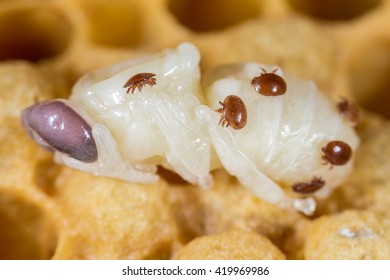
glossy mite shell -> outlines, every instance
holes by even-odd
[[[133,76],[124,84],[123,88],[127,88],[126,94],[127,93],[131,92],[133,95],[135,91],[137,88],[139,92],[141,92],[144,85],[148,85],[152,87],[152,86],[156,85],[156,78],[153,78],[157,75],[156,74],[150,73],[140,73]]]
[[[340,102],[337,104],[337,108],[340,114],[345,118],[350,121],[353,126],[354,124],[354,126],[358,124],[360,120],[360,116],[358,108],[354,103],[344,98],[342,98]]]
[[[237,130],[242,128],[246,126],[247,120],[247,110],[245,104],[241,98],[235,95],[226,96],[223,102],[219,102],[223,108],[220,108],[216,111],[222,114],[220,119],[219,124],[223,126],[231,126],[232,128]]]
[[[318,177],[314,177],[310,182],[301,182],[297,183],[292,186],[293,191],[298,193],[305,194],[310,194],[315,192],[322,188],[325,184],[325,181]]]
[[[56,150],[66,154],[71,157],[80,161],[89,163],[97,160],[98,154],[96,145],[92,135],[92,131],[91,127],[78,113],[61,101],[53,101],[38,103],[23,110],[21,118],[24,127],[30,136],[44,147],[52,150]]]
[[[322,153],[322,158],[325,164],[330,164],[331,166],[336,165],[343,165],[347,163],[350,159],[352,155],[352,150],[350,146],[346,143],[342,141],[331,141],[324,147],[322,149],[323,155]]]
[[[265,69],[261,68],[263,73],[262,73],[258,76],[252,79],[251,84],[257,92],[265,96],[277,96],[285,94],[285,93],[287,89],[287,85],[284,79],[280,76],[274,73],[278,70],[276,68],[272,73],[267,73]]]

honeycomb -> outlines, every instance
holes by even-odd
[[[390,259],[390,218],[386,208],[390,201],[390,81],[390,0],[323,1],[307,0],[143,0],[0,0],[0,259],[303,259]],[[271,205],[254,196],[223,170],[215,171],[215,184],[207,191],[188,184],[167,170],[160,169],[162,180],[150,185],[135,184],[114,179],[98,177],[55,164],[52,155],[30,140],[20,124],[20,113],[22,109],[38,101],[69,96],[72,85],[82,75],[97,68],[127,59],[147,55],[176,45],[187,40],[198,47],[202,55],[201,70],[205,71],[217,65],[234,62],[251,61],[280,65],[284,70],[304,79],[314,80],[322,91],[335,100],[343,96],[354,100],[361,109],[362,121],[356,128],[362,142],[356,156],[355,169],[348,180],[327,199],[319,202],[319,208],[312,218]]]

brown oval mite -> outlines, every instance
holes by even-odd
[[[252,79],[251,84],[257,92],[265,96],[277,96],[285,94],[287,87],[285,80],[280,76],[274,73],[278,70],[276,68],[272,73],[267,73],[267,71],[263,68],[261,68],[263,73],[262,73],[258,76]]]
[[[318,177],[314,177],[310,182],[301,182],[297,183],[292,186],[292,190],[295,192],[303,194],[309,194],[315,192],[320,189],[325,185],[325,181]]]
[[[350,159],[352,155],[352,150],[348,144],[342,141],[338,141],[336,140],[330,142],[324,147],[322,149],[323,155],[322,153],[322,158],[325,164],[330,164],[331,166],[336,165],[345,165]]]
[[[242,128],[246,125],[247,121],[247,110],[245,104],[241,98],[235,95],[226,96],[223,102],[218,102],[223,106],[216,111],[222,114],[218,125],[227,126],[225,127],[231,126],[232,128],[237,130]]]
[[[355,126],[356,125],[358,124],[360,120],[360,116],[358,108],[354,103],[342,97],[340,101],[337,105],[338,110],[341,115],[351,122],[351,124]]]
[[[135,91],[137,88],[140,93],[144,85],[148,85],[152,87],[152,86],[156,85],[156,78],[153,78],[157,75],[156,74],[150,73],[138,73],[130,78],[125,84],[122,88],[128,88],[126,92],[127,93],[131,92],[133,95]]]

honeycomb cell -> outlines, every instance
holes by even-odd
[[[84,0],[79,2],[87,20],[90,39],[96,44],[104,46],[121,47],[134,48],[138,46],[142,43],[142,13],[138,1],[114,0],[108,1]]]
[[[285,256],[269,239],[257,233],[245,230],[233,230],[219,234],[212,234],[196,238],[189,243],[180,250],[177,255],[176,258],[180,260],[258,260],[284,260]]]
[[[62,229],[57,248],[53,259],[167,259],[170,255],[176,239],[176,230],[167,196],[168,186],[162,182],[152,185],[130,183],[110,178],[99,177],[71,169],[63,169],[56,181],[56,191],[55,198],[57,203],[62,206],[66,217],[66,224]]]
[[[33,6],[13,7],[4,10],[0,10],[0,60],[7,60],[18,59],[31,61],[35,62],[42,59],[51,58],[60,54],[65,51],[71,38],[72,29],[69,23],[59,10],[52,7],[43,6]]]
[[[170,0],[168,3],[168,8],[181,24],[196,32],[203,32],[221,30],[249,19],[258,17],[260,13],[260,2],[256,0],[244,0],[240,1],[232,0],[215,0],[211,1],[207,0]]]
[[[387,118],[390,118],[390,79],[390,45],[386,43],[382,44],[373,43],[360,52],[355,55],[355,59],[352,60],[350,67],[349,81],[352,93],[355,97],[358,103],[365,109],[378,113]]]
[[[307,232],[307,238],[305,242],[304,254],[306,259],[319,260],[388,260],[390,257],[390,245],[389,240],[390,222],[387,216],[381,213],[371,211],[353,210],[349,210],[333,215],[325,215],[315,220],[310,228]]]
[[[0,259],[50,259],[54,252],[56,245],[56,233],[53,225],[48,218],[44,210],[32,203],[22,198],[3,189],[0,189],[0,251]]]
[[[330,20],[347,20],[355,18],[376,7],[381,3],[381,0],[346,0],[342,1],[336,0],[319,1],[313,0],[289,0],[292,7],[298,11],[315,18]]]

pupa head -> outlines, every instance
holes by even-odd
[[[58,151],[80,161],[88,163],[96,161],[98,157],[97,147],[92,135],[92,131],[91,127],[85,119],[71,107],[67,105],[65,100],[51,100],[53,101],[39,102],[23,110],[21,116],[22,124],[32,139],[45,148],[51,150]]]

